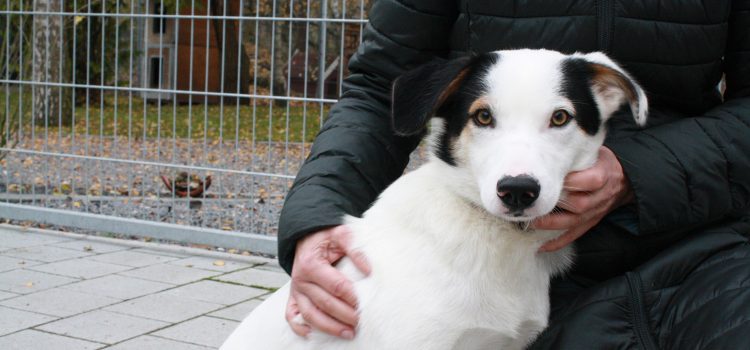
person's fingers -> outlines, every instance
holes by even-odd
[[[339,299],[335,297],[317,285],[310,283],[305,283],[299,286],[300,292],[310,299],[319,310],[337,320],[353,328],[357,326],[358,316],[356,310],[351,306]]]
[[[539,249],[540,252],[550,252],[559,250],[568,245],[580,237],[588,231],[592,227],[596,224],[597,220],[592,220],[572,228],[556,238],[545,243]]]
[[[285,314],[285,318],[295,334],[304,337],[311,332],[311,328],[304,324],[299,323],[294,320],[300,313],[296,300],[290,292],[290,296],[288,301],[286,310]]]
[[[300,313],[305,321],[313,327],[321,331],[330,335],[347,339],[353,339],[354,334],[353,329],[327,315],[321,311],[314,305],[312,301],[302,294],[295,295]]]
[[[569,212],[579,214],[587,211],[591,208],[592,204],[592,196],[586,193],[580,192],[568,192],[557,204],[558,208],[564,209]]]
[[[347,277],[333,266],[324,264],[320,264],[308,275],[304,275],[304,279],[298,279],[299,282],[310,282],[319,286],[332,295],[343,300],[351,306],[356,308],[357,304],[357,300],[353,284]]]
[[[563,186],[565,190],[575,192],[592,192],[600,189],[607,183],[607,174],[606,170],[601,162],[597,162],[593,167],[579,171],[569,173],[565,178]]]
[[[559,213],[554,213],[534,220],[531,225],[532,228],[544,230],[566,230],[582,222],[582,218],[580,214],[565,212],[561,212]]]
[[[360,271],[366,275],[368,275],[372,272],[371,270],[371,266],[365,255],[362,251],[358,250],[351,250],[347,252],[347,256],[351,259],[354,264]]]
[[[366,275],[371,274],[371,267],[364,253],[359,250],[352,248],[351,239],[351,231],[347,225],[341,225],[332,230],[331,234],[331,238],[333,242],[344,250],[344,252],[352,261],[357,268]]]

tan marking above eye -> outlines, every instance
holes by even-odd
[[[474,115],[477,111],[481,109],[485,109],[490,110],[489,106],[488,99],[486,96],[482,96],[477,99],[470,105],[468,113],[470,115]]]

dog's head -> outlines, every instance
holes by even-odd
[[[586,169],[594,164],[605,136],[605,124],[612,114],[624,105],[628,105],[637,124],[645,124],[648,107],[644,91],[624,70],[602,53],[564,55],[558,52],[543,50],[514,50],[497,52],[424,65],[399,77],[394,83],[392,101],[394,131],[401,135],[415,135],[425,131],[428,120],[434,116],[431,138],[433,160],[445,163],[449,186],[453,187],[464,197],[482,206],[489,212],[510,221],[527,221],[551,212],[563,193],[563,180],[568,172]]]

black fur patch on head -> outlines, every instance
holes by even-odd
[[[417,135],[425,131],[428,120],[433,116],[442,118],[446,120],[444,132],[437,137],[438,141],[435,151],[437,156],[448,164],[456,165],[452,152],[453,140],[460,134],[469,118],[468,109],[474,101],[486,92],[482,80],[490,67],[498,61],[499,57],[497,53],[487,53],[478,56],[464,57],[448,61],[441,60],[428,63],[408,72],[396,79],[393,86],[392,105],[392,120],[394,132],[398,135],[404,136]]]
[[[562,61],[561,68],[563,79],[561,86],[561,93],[572,102],[575,109],[574,119],[582,130],[590,135],[595,135],[600,129],[602,122],[599,108],[594,98],[592,90],[592,84],[595,72],[590,61],[580,58],[568,58]]]
[[[451,165],[455,166],[456,162],[453,153],[453,147],[455,140],[461,133],[470,119],[469,112],[469,108],[478,98],[487,93],[484,80],[490,68],[500,60],[500,55],[496,53],[485,53],[473,58],[465,77],[460,84],[451,95],[447,97],[445,101],[434,116],[444,118],[445,124],[442,134],[437,137],[437,143],[434,150],[438,158]]]
[[[419,134],[425,130],[428,121],[458,86],[463,79],[471,62],[471,57],[463,57],[451,61],[437,60],[425,64],[407,72],[395,80],[392,89],[392,123],[395,133],[402,136],[407,136]]]

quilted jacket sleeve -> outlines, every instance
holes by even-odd
[[[285,202],[280,218],[279,233],[279,262],[286,271],[290,273],[297,240],[309,233],[341,223],[342,215],[348,214],[357,216],[364,212],[382,190],[402,174],[411,153],[419,143],[419,138],[402,138],[392,135],[390,118],[390,91],[392,81],[406,70],[448,53],[448,37],[456,16],[455,1],[435,0],[380,0],[375,3],[369,13],[370,20],[363,33],[363,42],[349,64],[351,75],[345,80],[341,99],[332,109],[314,143],[308,158],[298,174]]]
[[[735,0],[732,4],[732,14],[729,25],[729,33],[724,59],[724,70],[727,84],[724,103],[701,115],[646,129],[628,137],[608,141],[607,144],[619,158],[635,192],[640,232],[644,234],[698,227],[730,217],[748,214],[750,208],[750,0]]]

